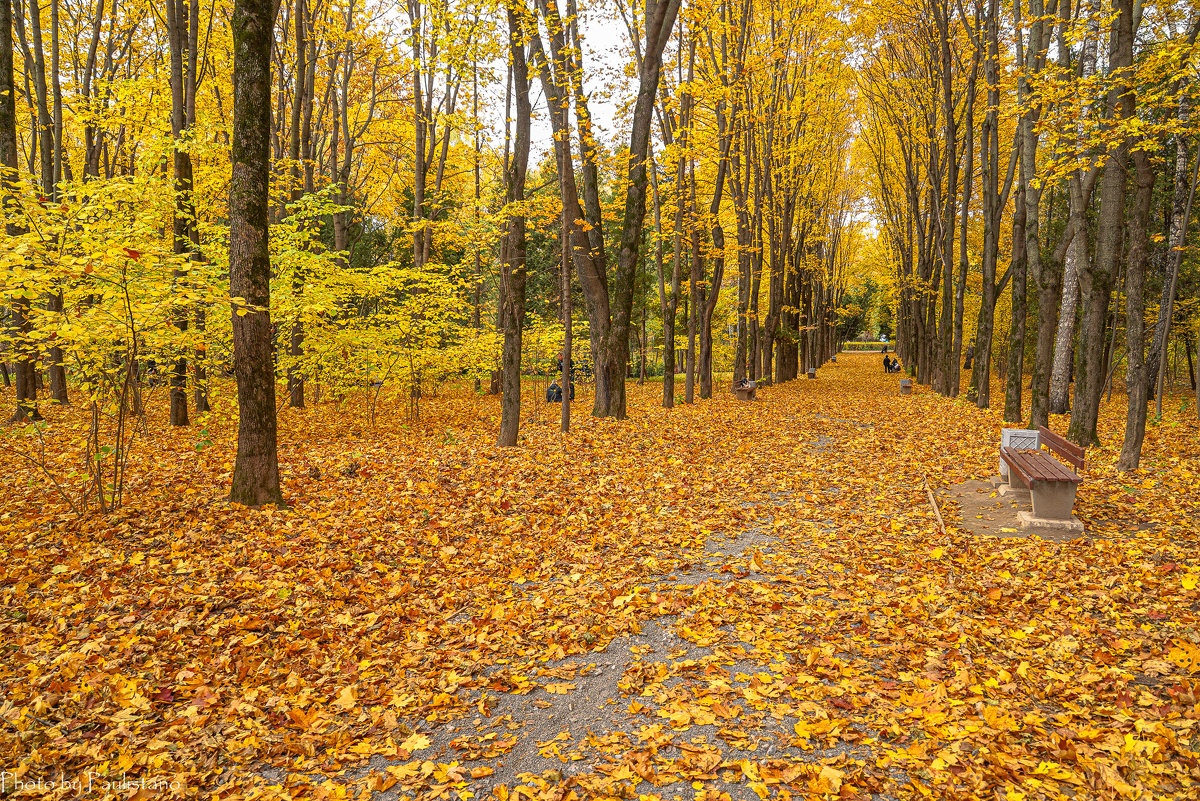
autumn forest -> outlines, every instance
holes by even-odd
[[[1200,166],[1200,4],[1126,0],[191,0],[0,0],[0,568],[0,798],[432,799],[1185,799],[1200,793],[1200,257],[1196,189]]]

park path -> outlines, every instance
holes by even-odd
[[[881,660],[828,633],[856,615],[850,594],[841,588],[844,563],[837,520],[861,515],[862,496],[838,479],[859,456],[851,443],[875,426],[868,420],[830,416],[821,384],[800,382],[795,387],[763,389],[761,402],[723,405],[734,419],[722,447],[738,451],[768,428],[785,467],[809,474],[801,480],[756,482],[757,493],[733,504],[725,526],[688,542],[660,572],[626,583],[610,604],[636,603],[650,609],[631,633],[615,637],[595,650],[568,658],[498,660],[457,693],[462,715],[410,724],[412,734],[429,740],[413,761],[376,756],[349,776],[378,776],[376,799],[472,793],[480,797],[624,796],[668,799],[785,797],[794,792],[837,795],[845,785],[848,797],[896,799],[892,789],[910,784],[902,767],[877,768],[881,743],[889,737],[862,707],[864,687],[896,676],[878,670]],[[513,587],[516,595],[536,607],[544,606],[567,584],[588,579],[572,574],[530,587]],[[687,511],[687,498],[655,510],[668,527]],[[838,382],[843,402],[857,391],[852,373]],[[461,609],[451,622],[468,622],[479,609]],[[878,402],[875,382],[860,404]],[[284,771],[266,775],[284,782]]]
[[[1195,438],[1175,436],[1193,422],[1171,419],[1147,434],[1147,474],[1117,477],[1091,467],[1075,508],[1093,537],[1063,542],[978,531],[948,492],[993,476],[999,416],[919,389],[905,397],[872,355],[842,357],[818,376],[760,390],[758,402],[740,403],[727,395],[666,411],[654,386],[630,387],[629,420],[596,420],[580,415],[568,438],[549,420],[523,422],[521,448],[496,448],[497,401],[460,390],[430,400],[419,425],[405,419],[402,406],[381,408],[374,427],[337,404],[282,412],[280,450],[288,510],[240,510],[224,501],[237,427],[214,415],[210,447],[197,450],[191,433],[172,430],[145,445],[122,512],[78,521],[53,508],[14,513],[0,530],[8,556],[0,586],[0,642],[13,659],[0,660],[0,761],[44,777],[98,770],[177,781],[188,793],[225,801],[314,798],[531,799],[633,798],[662,799],[1024,797],[1195,797],[1200,781],[1193,729],[1199,716],[1193,675],[1200,670],[1200,567],[1196,560]],[[1116,404],[1102,420],[1104,436],[1120,438]],[[943,498],[944,529],[929,502],[931,492]],[[1114,458],[1102,448],[1090,465]]]

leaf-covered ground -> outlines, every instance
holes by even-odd
[[[936,491],[995,473],[999,416],[923,391],[905,398],[871,355],[845,356],[818,378],[761,390],[758,404],[723,396],[669,412],[657,406],[658,386],[632,387],[629,421],[597,421],[580,414],[565,441],[544,409],[520,450],[494,447],[499,402],[464,392],[427,400],[422,423],[406,428],[397,410],[385,409],[372,429],[355,402],[282,414],[281,458],[290,510],[256,512],[225,504],[236,432],[226,411],[191,429],[170,431],[152,412],[149,438],[134,447],[128,505],[116,515],[75,520],[29,467],[10,455],[1,463],[3,561],[0,565],[0,767],[20,797],[73,797],[80,781],[86,797],[287,798],[1003,798],[1195,798],[1200,790],[1199,490],[1200,434],[1181,397],[1168,399],[1166,421],[1148,431],[1144,471],[1119,477],[1112,469],[1123,423],[1123,397],[1106,406],[1103,448],[1093,449],[1076,506],[1088,536],[1073,542],[971,535],[946,502],[946,534],[938,527],[924,481]],[[49,445],[69,441],[83,414],[53,411]]]

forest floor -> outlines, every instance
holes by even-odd
[[[0,545],[0,796],[43,798],[587,798],[738,799],[769,798],[1195,798],[1200,789],[1200,532],[1200,432],[1183,396],[1168,398],[1166,419],[1148,430],[1143,471],[1115,473],[1125,410],[1122,395],[1103,408],[1102,447],[1091,449],[1075,509],[1087,529],[1078,539],[1032,537],[1016,528],[1014,507],[991,496],[1001,418],[920,388],[904,397],[873,354],[845,355],[811,379],[760,389],[758,403],[738,403],[728,395],[667,411],[659,406],[660,385],[631,386],[628,421],[592,420],[581,392],[569,437],[542,407],[517,450],[495,448],[499,401],[464,391],[427,399],[418,424],[385,403],[372,427],[356,400],[281,413],[280,453],[288,510],[251,511],[226,504],[237,418],[228,397],[189,429],[167,429],[164,394],[150,397],[146,433],[133,443],[126,505],[113,515],[76,517],[19,453],[36,453],[36,440],[9,427],[0,468]],[[85,413],[48,409],[47,466],[70,489]],[[947,529],[939,527],[926,486],[935,493]]]

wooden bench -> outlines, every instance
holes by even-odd
[[[904,395],[911,395],[913,391],[913,383],[912,379],[906,379],[900,379],[900,392]]]
[[[756,400],[756,385],[753,381],[746,386],[734,386],[731,390],[738,400],[747,401],[751,401]]]
[[[807,369],[807,379],[817,379],[816,369],[811,367]]]
[[[1019,512],[1022,528],[1031,526],[1059,528],[1082,531],[1082,523],[1073,516],[1073,506],[1078,485],[1082,479],[1074,470],[1082,470],[1084,466],[1085,449],[1066,440],[1043,426],[1038,426],[1039,442],[1050,451],[1001,446],[1000,457],[1008,468],[1009,486],[1014,485],[1014,478],[1030,492],[1033,513]],[[1066,466],[1051,454],[1055,454],[1067,462]]]

